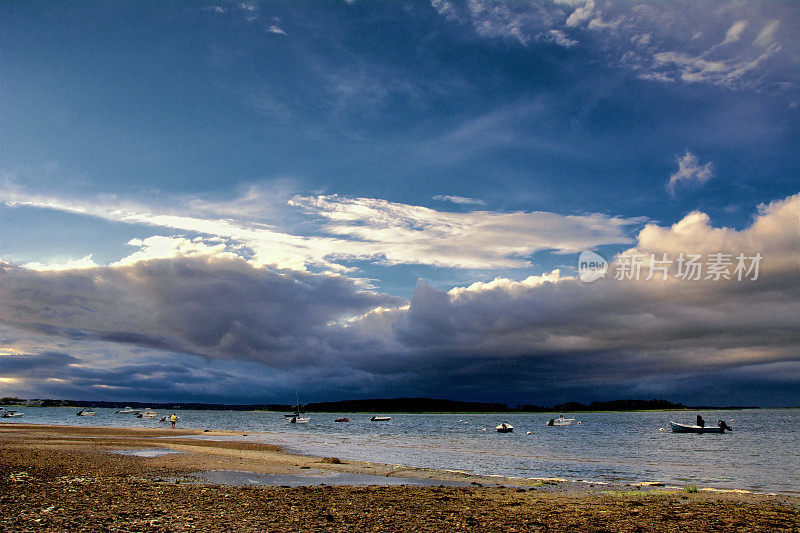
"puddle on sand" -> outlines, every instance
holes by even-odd
[[[123,455],[128,455],[132,456],[149,458],[158,457],[170,454],[183,454],[184,452],[171,449],[133,449],[129,450],[114,450],[112,453]]]
[[[288,486],[293,487],[315,485],[384,485],[437,486],[443,485],[452,486],[468,486],[468,483],[460,482],[444,482],[437,480],[429,480],[371,475],[333,472],[326,472],[316,475],[289,475],[263,474],[240,471],[222,470],[215,470],[195,473],[188,476],[188,481],[200,483],[243,486],[248,485],[273,486]],[[183,477],[180,481],[187,481],[187,477]]]

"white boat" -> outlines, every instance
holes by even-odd
[[[297,424],[308,423],[310,422],[310,417],[303,417],[300,409],[299,398],[296,392],[296,409],[294,414],[288,415],[284,415],[284,419],[288,420],[289,423]]]
[[[725,432],[725,430],[732,430],[724,421],[720,420],[716,426],[710,426],[688,425],[680,424],[670,420],[670,425],[673,433],[714,433],[721,434]]]
[[[548,426],[564,426],[571,425],[576,422],[574,418],[565,418],[563,414],[556,419],[550,419],[547,423]]]
[[[142,411],[139,409],[134,409],[128,406],[124,407],[126,408],[116,411],[116,414],[138,414]]]
[[[76,416],[94,416],[98,413],[90,409],[85,408],[76,413]]]
[[[389,421],[393,418],[386,416],[374,416],[369,420],[374,421]]]
[[[138,418],[155,418],[157,417],[159,413],[154,411],[150,410],[150,408],[146,408],[140,412],[135,416]]]
[[[512,425],[506,422],[503,422],[497,426],[495,428],[497,432],[502,433],[508,433],[513,432],[514,429]]]
[[[11,418],[22,417],[23,413],[15,411],[16,410],[4,410],[2,414],[2,418]]]

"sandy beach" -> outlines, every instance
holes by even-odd
[[[242,433],[190,430],[94,428],[3,423],[0,427],[0,531],[410,531],[800,531],[800,497],[732,492],[687,492],[684,488],[633,484],[615,485],[471,476],[461,473],[288,454],[269,444],[206,439],[237,437]],[[239,480],[236,485],[212,483],[208,479]]]

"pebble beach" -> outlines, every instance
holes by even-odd
[[[157,429],[105,428],[11,424],[0,426],[0,531],[454,531],[800,531],[800,497],[789,495],[754,494],[743,491],[707,491],[659,485],[574,483],[553,479],[519,479],[473,476],[461,473],[291,454],[269,444],[212,439],[216,436],[231,438],[232,432]],[[236,473],[236,483],[212,482],[203,474]]]

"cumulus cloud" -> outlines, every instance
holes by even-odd
[[[797,230],[800,216],[800,194],[762,207],[751,226],[741,231],[713,227],[707,214],[693,212],[669,228],[649,223],[640,233],[635,247],[625,253],[676,259],[682,254],[698,254],[707,259],[717,253],[763,255],[759,279],[684,280],[674,276],[676,264],[672,263],[671,277],[633,280],[615,280],[619,259],[610,262],[610,276],[598,282],[585,283],[555,271],[547,276],[533,276],[521,281],[502,279],[442,291],[420,281],[408,307],[372,312],[349,324],[350,333],[359,346],[403,354],[404,364],[423,369],[452,386],[471,382],[475,391],[494,382],[529,389],[553,389],[552,380],[571,390],[624,386],[630,389],[652,390],[656,383],[676,383],[740,367],[770,369],[776,364],[800,365],[800,338],[795,321],[800,311],[800,234]],[[375,331],[371,344],[366,340]]]
[[[409,302],[363,290],[346,278],[257,268],[239,259],[203,255],[144,260],[131,265],[56,272],[37,272],[5,264],[1,271],[0,320],[8,327],[72,346],[99,343],[174,354],[181,361],[200,355],[214,363],[255,364],[274,379],[299,380],[337,391],[366,390],[376,394],[444,394],[477,397],[496,386],[515,392],[520,400],[549,402],[593,396],[672,393],[677,400],[715,401],[691,390],[710,391],[709,378],[722,387],[742,368],[762,388],[798,386],[796,380],[774,382],[774,368],[795,369],[800,365],[800,336],[795,323],[800,311],[800,194],[760,207],[750,226],[740,230],[713,226],[708,215],[696,211],[669,227],[650,223],[640,231],[632,248],[611,260],[608,277],[588,284],[556,271],[517,280],[501,278],[442,291],[420,280]],[[21,344],[2,330],[7,347],[20,346],[15,355],[10,349],[3,357],[24,356],[31,359],[14,359],[12,378],[35,380],[62,378],[89,386],[122,387],[123,374],[138,373],[142,388],[162,381],[139,361],[121,359],[112,365],[91,365],[91,357],[73,355],[71,350]],[[676,259],[681,253],[708,256],[715,253],[763,255],[758,280],[685,280],[672,275],[665,279],[616,280],[614,275],[625,253]],[[395,217],[394,210],[371,212],[369,203],[315,198],[337,211],[338,223],[369,223],[373,216]],[[226,373],[220,368],[221,391],[235,383],[236,372]],[[185,380],[174,367],[161,369],[170,379]],[[196,375],[197,383],[211,382],[209,375]],[[104,382],[103,368],[114,370]]]
[[[98,266],[93,260],[91,254],[78,259],[69,259],[64,262],[56,263],[51,263],[29,262],[24,264],[23,267],[33,270],[49,270],[54,271],[80,269],[93,268]]]
[[[698,158],[687,150],[683,156],[677,156],[678,170],[671,175],[666,187],[667,191],[673,196],[675,193],[675,187],[681,182],[694,183],[702,185],[714,176],[713,164],[709,162],[703,165],[700,165]]]

